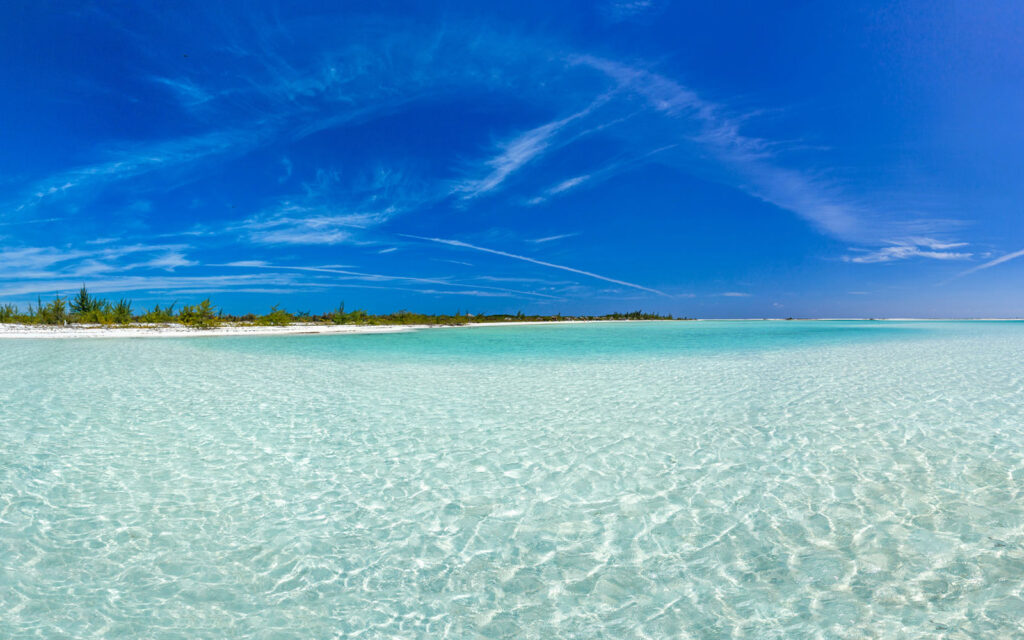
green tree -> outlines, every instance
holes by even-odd
[[[61,298],[59,294],[55,294],[54,300],[45,305],[41,302],[41,298],[37,299],[38,304],[35,316],[35,322],[42,324],[48,324],[55,325],[65,323],[68,319],[66,299]]]
[[[101,311],[105,302],[90,295],[84,283],[77,295],[72,298],[69,305],[71,313],[80,316],[85,316],[91,313]]]
[[[110,308],[110,317],[113,322],[120,324],[128,324],[132,322],[131,301],[123,298]]]
[[[209,298],[207,298],[197,305],[183,306],[178,315],[178,321],[184,325],[204,329],[216,327],[220,321],[216,312]]]
[[[164,324],[173,322],[175,318],[174,313],[175,302],[170,305],[166,308],[162,308],[159,304],[155,305],[153,309],[145,312],[139,316],[138,320],[145,323]]]
[[[0,323],[8,323],[17,321],[19,318],[19,311],[18,307],[12,304],[0,305]]]
[[[288,326],[293,320],[293,316],[283,309],[279,309],[279,305],[274,305],[269,313],[263,316],[256,318],[255,323],[262,326]]]

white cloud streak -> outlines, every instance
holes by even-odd
[[[912,258],[926,258],[938,260],[966,260],[974,255],[970,252],[957,252],[945,250],[967,246],[967,243],[959,242],[952,243],[939,241],[929,238],[915,237],[904,240],[891,242],[891,245],[874,250],[856,248],[850,249],[862,253],[854,256],[847,255],[842,258],[845,262],[865,264],[890,262]]]
[[[564,239],[581,235],[579,232],[574,232],[572,233],[568,233],[549,236],[530,240],[530,242],[537,243],[545,243]]]
[[[393,211],[329,214],[322,207],[298,205],[286,202],[272,214],[249,219],[236,227],[245,231],[250,242],[269,245],[293,244],[298,245],[333,245],[353,241],[354,237],[353,230],[364,229],[380,224],[388,219]]]
[[[547,193],[551,195],[561,193],[571,189],[579,185],[591,177],[588,175],[583,175],[568,179],[549,189]]]
[[[354,181],[343,183],[337,172],[320,170],[314,181],[303,183],[303,191],[236,225],[227,227],[229,231],[242,230],[251,243],[269,245],[331,245],[358,242],[357,232],[383,224],[396,215],[430,199],[408,184],[402,172],[379,169],[370,175]]]
[[[248,274],[227,276],[122,276],[89,279],[87,284],[90,291],[97,293],[148,291],[162,291],[171,289],[216,288],[222,290],[259,285],[276,285],[293,287],[298,284],[295,279],[284,274]],[[79,279],[55,279],[51,280],[0,284],[0,296],[8,297],[32,294],[48,295],[57,292],[75,291],[84,283]]]
[[[176,251],[172,251],[147,261],[126,267],[131,268],[141,267],[145,268],[162,269],[168,271],[174,271],[176,268],[196,266],[198,262],[186,258],[184,254]]]
[[[721,107],[703,99],[694,91],[660,74],[594,56],[582,55],[570,57],[570,62],[592,68],[607,75],[622,89],[642,97],[651,107],[669,117],[684,120],[698,128],[696,133],[687,132],[683,137],[695,142],[708,151],[733,174],[728,178],[735,186],[760,199],[794,213],[807,220],[826,233],[839,237],[856,237],[861,231],[860,219],[863,212],[859,207],[842,202],[836,190],[810,175],[780,166],[773,161],[769,142],[743,135],[738,120],[724,115]]]
[[[261,135],[255,132],[239,130],[227,130],[199,136],[168,141],[122,150],[111,160],[66,171],[36,182],[29,190],[30,194],[12,209],[18,212],[30,209],[52,199],[67,195],[71,192],[105,185],[110,183],[143,175],[157,170],[184,166],[202,160],[228,153],[239,153],[252,149],[261,140]]]
[[[963,276],[993,267],[1024,256],[1024,249],[1005,255],[962,272],[957,276]]]
[[[70,248],[64,249],[53,247],[29,247],[11,248],[0,250],[0,280],[21,280],[60,277],[74,277],[105,272],[114,272],[137,268],[167,268],[171,266],[185,266],[186,259],[181,251],[189,247],[182,245],[156,245],[137,244],[119,247],[107,247],[87,250]],[[126,265],[118,264],[119,260],[128,256],[145,253],[159,253],[163,255],[144,262]]]
[[[566,266],[543,261],[528,257],[478,246],[455,240],[419,236],[407,234],[402,234],[403,236],[461,248],[465,248],[488,253],[565,271],[633,288],[663,296],[670,297],[667,293],[637,284],[611,278],[594,273]]]
[[[605,4],[604,11],[610,20],[617,22],[633,19],[641,15],[650,11],[657,6],[654,0],[613,0]]]
[[[475,284],[469,285],[438,278],[426,278],[414,276],[369,273],[339,268],[333,265],[315,266],[293,266],[277,265],[256,261],[246,261],[226,264],[221,266],[241,266],[277,270],[286,270],[316,273],[340,275],[350,279],[356,279],[370,281],[402,281],[446,286],[455,289],[484,289],[500,293],[554,299],[558,299],[558,296],[536,292],[519,290]]]
[[[593,185],[664,152],[679,146],[677,143],[659,147],[638,156],[613,162],[599,169],[563,181],[545,190],[539,195],[526,201],[526,205],[537,205],[545,202],[554,197],[559,196],[573,190],[582,185],[587,186]]]
[[[177,80],[165,77],[153,77],[152,81],[170,89],[171,91],[186,108],[193,108],[206,103],[214,99],[214,95],[206,91],[190,80],[186,79]]]
[[[541,195],[528,200],[527,204],[532,205],[536,205],[544,202],[553,196],[566,192],[576,187],[590,179],[591,175],[583,175],[568,179],[544,191]]]
[[[497,188],[513,173],[548,150],[556,136],[569,125],[585,117],[606,101],[608,96],[602,96],[582,110],[567,117],[531,129],[500,145],[500,152],[485,163],[490,171],[481,178],[466,180],[456,183],[451,192],[459,195],[465,200],[476,198]],[[573,185],[567,185],[566,190]]]

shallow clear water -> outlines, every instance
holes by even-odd
[[[295,638],[861,638],[1024,637],[1024,323],[708,322],[614,324],[437,330],[391,335],[0,342],[0,637]]]

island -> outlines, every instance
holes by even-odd
[[[41,298],[23,310],[13,303],[0,303],[0,338],[79,337],[115,337],[336,334],[357,333],[380,333],[439,327],[461,327],[547,323],[566,323],[651,320],[665,321],[690,319],[641,311],[619,312],[600,315],[530,315],[520,311],[510,314],[479,314],[457,311],[453,314],[425,314],[404,310],[383,314],[370,313],[364,309],[346,310],[344,301],[332,310],[316,314],[308,310],[291,312],[274,304],[265,314],[248,313],[239,315],[226,313],[208,298],[195,304],[179,306],[176,302],[135,312],[131,300],[124,298],[113,301],[94,296],[84,284],[77,294],[69,296],[56,295],[45,303]]]

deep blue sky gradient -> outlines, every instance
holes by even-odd
[[[1024,227],[1020,215],[1024,196],[1024,5],[1015,2],[693,3],[634,0],[598,2],[436,3],[84,3],[74,10],[60,3],[5,3],[0,14],[0,300],[22,303],[86,285],[108,296],[129,296],[139,306],[212,297],[230,312],[269,308],[326,310],[344,299],[349,308],[594,313],[637,308],[700,317],[871,316],[1024,316]]]

